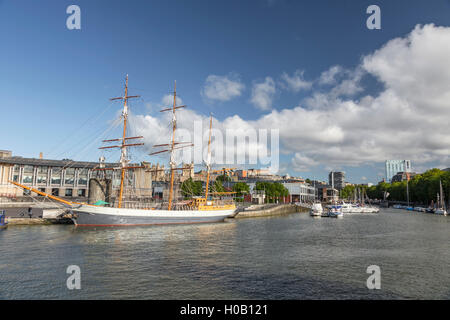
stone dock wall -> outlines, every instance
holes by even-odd
[[[299,212],[307,212],[308,209],[300,207],[294,204],[268,204],[270,205],[265,205],[251,206],[244,209],[240,209],[234,217],[237,219],[244,218],[261,217],[282,215],[294,213]]]

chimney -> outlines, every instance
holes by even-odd
[[[43,159],[43,152],[40,152],[39,157],[39,159]]]

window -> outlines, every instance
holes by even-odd
[[[79,189],[78,192],[78,196],[81,197],[85,197],[86,195],[86,190],[84,189]]]
[[[39,166],[37,172],[38,170],[38,174],[47,174],[48,172],[48,167],[46,166]]]
[[[40,184],[46,184],[47,182],[47,176],[45,175],[38,175],[37,179],[37,183]]]
[[[78,182],[79,185],[87,185],[87,178],[85,177],[79,177]]]
[[[28,184],[32,183],[33,178],[32,175],[26,175],[25,172],[22,179],[22,183],[26,183]]]
[[[59,188],[52,188],[52,195],[55,196],[59,196]]]
[[[68,197],[72,197],[73,193],[73,189],[66,189],[65,192],[65,196]]]
[[[73,168],[68,168],[66,169],[65,170],[65,175],[64,184],[67,185],[73,185],[74,183],[75,169]]]
[[[30,165],[25,165],[24,168],[24,173],[33,173],[34,171],[34,167]]]
[[[52,169],[51,181],[51,185],[52,184],[60,185],[61,183],[61,170],[59,169]]]

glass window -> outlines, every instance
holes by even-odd
[[[81,197],[85,197],[86,195],[86,190],[84,189],[79,189],[78,192],[78,196]]]
[[[67,177],[66,175],[64,183],[66,184],[64,185],[73,185],[74,183],[74,178],[72,177]]]
[[[73,193],[73,189],[66,189],[65,192],[65,196],[68,197],[72,197]]]
[[[59,196],[59,188],[53,188],[52,191],[52,195],[55,196]]]
[[[87,178],[84,177],[80,177],[78,180],[78,184],[81,185],[87,185]]]
[[[52,169],[51,184],[61,184],[61,169]]]
[[[37,171],[39,172],[37,173],[46,174],[47,174],[48,170],[48,167],[46,166],[39,166]]]
[[[38,175],[37,179],[37,183],[40,184],[46,184],[47,182],[47,176],[45,175]]]
[[[26,184],[32,183],[32,175],[26,175],[24,174],[22,179],[22,183],[28,183]]]
[[[66,168],[65,171],[66,175],[74,175],[75,171],[75,169],[73,168]]]
[[[33,173],[34,169],[34,167],[30,165],[25,165],[24,168],[24,172],[27,173]]]

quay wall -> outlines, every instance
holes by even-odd
[[[252,206],[238,211],[234,218],[237,219],[244,218],[261,217],[282,215],[289,214],[297,212],[306,212],[308,209],[300,207],[294,204],[278,204],[276,205],[266,205]]]

